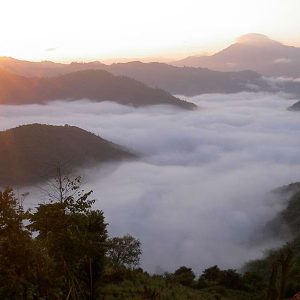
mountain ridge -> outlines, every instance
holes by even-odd
[[[250,69],[266,76],[284,76],[296,78],[300,76],[300,48],[292,46],[285,45],[277,41],[273,40],[262,34],[253,33],[244,35],[238,38],[236,43],[233,44],[210,56],[191,56],[171,63],[177,66],[183,66],[206,67],[213,70],[226,71],[238,71]]]
[[[153,88],[149,87],[143,83],[125,76],[116,76],[104,70],[82,70],[54,77],[25,77],[8,72],[4,70],[0,70],[0,83],[2,87],[0,90],[0,104],[39,104],[48,102],[54,100],[73,100],[88,99],[99,102],[104,101],[111,101],[125,105],[140,106],[160,104],[170,104],[185,109],[195,109],[196,105],[179,99],[161,89]]]
[[[0,66],[7,71],[27,78],[38,76],[49,79],[55,77],[62,76],[79,71],[96,70],[103,70],[111,73],[117,76],[125,76],[144,83],[150,87],[162,89],[173,95],[193,96],[206,93],[234,93],[244,91],[254,91],[253,86],[266,91],[273,90],[263,79],[261,75],[253,71],[229,72],[222,72],[210,70],[206,68],[178,67],[163,63],[154,62],[150,63],[144,63],[136,61],[125,63],[117,63],[109,65],[105,65],[100,62],[63,64],[50,62],[25,62],[14,59],[10,60],[7,64],[3,64],[0,58]]]
[[[64,126],[59,126],[40,124],[35,123],[21,126],[0,132],[0,167],[1,171],[0,176],[0,186],[11,185],[29,185],[44,181],[55,175],[55,171],[58,165],[65,165],[68,170],[72,171],[77,168],[100,163],[135,159],[137,155],[116,144],[112,143],[78,127],[66,125]]]

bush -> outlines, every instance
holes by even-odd
[[[194,283],[195,275],[191,268],[188,268],[184,266],[182,266],[174,272],[174,277],[173,277],[175,281],[185,286],[192,286]]]

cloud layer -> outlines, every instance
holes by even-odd
[[[275,187],[299,180],[300,160],[299,154],[300,138],[299,114],[285,110],[291,103],[286,94],[240,93],[232,95],[204,95],[186,99],[199,104],[199,111],[182,111],[170,106],[157,106],[145,108],[133,108],[110,103],[91,103],[87,101],[68,103],[58,101],[48,105],[2,106],[0,112],[0,128],[4,129],[27,123],[69,124],[78,126],[100,135],[105,138],[134,150],[141,154],[141,160],[120,165],[95,166],[92,170],[81,170],[88,187],[93,187],[97,201],[96,206],[103,209],[109,223],[109,230],[112,235],[121,235],[130,233],[141,239],[143,246],[143,266],[152,271],[172,270],[181,265],[188,265],[199,271],[206,267],[216,264],[223,268],[238,268],[246,261],[262,255],[263,250],[283,242],[264,236],[263,227],[282,207],[282,203],[268,192]]]

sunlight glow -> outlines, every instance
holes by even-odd
[[[198,0],[155,0],[151,1],[137,0],[112,0],[108,1],[90,0],[63,0],[46,0],[42,1],[34,0],[3,0],[1,4],[0,33],[1,40],[0,49],[0,55],[32,60],[52,60],[61,61],[84,60],[98,60],[127,57],[131,58],[144,57],[167,57],[172,58],[217,51],[231,43],[240,35],[251,32],[259,32],[286,43],[300,46],[300,0],[212,0],[208,1]]]

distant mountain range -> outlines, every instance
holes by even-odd
[[[49,179],[55,175],[55,171],[58,165],[62,165],[70,171],[83,166],[93,165],[97,163],[116,161],[136,158],[134,154],[123,148],[82,129],[72,126],[55,126],[36,124],[26,125],[0,132],[0,170],[0,186],[11,185],[29,185]]]
[[[16,59],[11,57],[0,57],[0,68],[9,72],[15,74],[26,77],[52,77],[83,70],[94,69],[102,69],[97,66],[102,65],[102,63],[98,62],[93,63],[73,63],[69,64],[57,63],[49,61],[34,62]]]
[[[106,66],[106,69],[114,74],[121,75],[125,75],[139,80],[153,87],[159,87],[173,94],[189,96],[193,96],[206,93],[234,93],[243,91],[264,90],[271,90],[270,86],[266,82],[262,80],[261,75],[255,72],[250,71],[234,72],[220,72],[202,68],[184,67],[177,67],[162,63],[151,63],[131,62],[129,63],[122,63]]]
[[[173,65],[162,63],[144,63],[136,61],[132,62],[107,65],[97,61],[86,63],[76,63],[64,64],[47,61],[41,62],[32,62],[19,60],[7,57],[0,57],[0,69],[27,78],[35,77],[35,83],[38,78],[48,78],[33,84],[35,88],[39,85],[38,98],[42,97],[41,89],[45,92],[46,100],[58,96],[71,99],[76,99],[84,95],[87,99],[94,96],[94,100],[101,101],[106,97],[110,100],[125,104],[131,104],[136,106],[160,103],[172,103],[178,106],[189,108],[193,106],[173,98],[170,94],[175,95],[193,96],[206,93],[233,93],[245,91],[252,92],[262,91],[267,92],[276,92],[281,91],[300,96],[300,81],[293,78],[300,76],[300,48],[293,47],[284,45],[260,34],[248,34],[238,39],[237,43],[211,56],[189,57],[183,60],[174,62]],[[90,70],[102,70],[104,73],[91,73]],[[123,75],[136,80],[135,82],[125,79]],[[87,84],[89,77],[95,84]],[[110,92],[104,90],[111,87]],[[56,78],[51,81],[50,78]]]
[[[145,84],[130,78],[122,76],[115,76],[104,70],[91,70],[79,71],[49,78],[45,77],[41,78],[37,77],[26,77],[14,74],[6,71],[0,70],[0,104],[18,104],[45,103],[52,100],[71,100],[88,99],[96,101],[111,101],[126,105],[141,106],[159,104],[168,104],[175,105],[184,109],[194,109],[196,105],[179,99],[160,89],[152,88],[145,85]]]
[[[285,45],[279,42],[269,39],[266,35],[252,33],[242,36],[233,44],[219,52],[209,56],[191,56],[173,63],[174,65],[179,66],[199,67],[222,71],[231,71],[252,70],[257,72],[266,76],[284,76],[297,78],[300,77],[300,48]]]
[[[118,76],[125,76],[142,82],[150,87],[162,89],[173,95],[193,96],[206,93],[233,93],[245,91],[271,91],[278,90],[277,85],[267,81],[259,74],[253,71],[227,72],[214,71],[202,68],[184,67],[177,67],[163,63],[143,63],[138,61],[126,63],[120,63],[109,65],[105,65],[100,62],[64,64],[49,62],[31,62],[18,60],[11,58],[0,58],[0,69],[19,76],[29,78],[34,77],[36,82],[38,78],[57,78],[56,82],[64,78],[63,75],[90,70],[104,70]],[[281,90],[285,88],[285,84],[279,88]],[[113,78],[119,80],[124,77]],[[11,83],[17,80],[10,80]],[[132,90],[127,89],[127,93]],[[0,75],[0,84],[1,82],[1,73]]]

